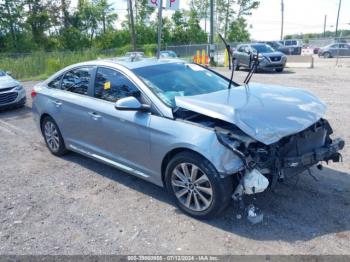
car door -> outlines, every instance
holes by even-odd
[[[89,141],[94,147],[95,157],[99,158],[107,162],[113,161],[113,165],[117,166],[121,165],[125,167],[140,171],[139,174],[148,173],[145,167],[149,161],[150,151],[150,135],[149,124],[151,116],[151,112],[130,111],[118,110],[115,108],[115,104],[119,99],[132,96],[136,97],[141,103],[146,103],[145,97],[135,84],[123,73],[114,69],[105,67],[98,67],[96,73],[93,91],[94,107],[90,109]]]
[[[350,45],[349,44],[345,44],[345,55],[343,56],[350,56]]]
[[[336,57],[341,54],[338,53],[340,53],[339,44],[334,44],[330,46],[329,49],[330,54],[331,52],[332,57]]]
[[[349,48],[347,44],[339,44],[339,56],[348,56],[349,54]]]
[[[47,108],[48,112],[54,119],[58,125],[68,148],[72,146],[78,146],[81,148],[88,149],[89,143],[86,130],[88,130],[90,121],[88,116],[89,106],[91,103],[91,99],[88,95],[92,82],[92,77],[94,69],[92,66],[86,66],[84,67],[78,67],[68,71],[50,83],[48,85],[50,94],[47,103]]]

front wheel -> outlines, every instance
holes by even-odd
[[[235,70],[235,71],[239,71],[240,69],[240,67],[238,63],[237,59],[235,59],[233,66]]]
[[[275,72],[279,72],[280,73],[284,71],[284,68],[279,68],[275,70],[277,71]]]
[[[178,207],[187,214],[196,218],[203,219],[211,218],[217,215],[226,208],[230,202],[233,189],[232,177],[230,177],[223,179],[221,178],[213,165],[209,161],[197,154],[190,152],[184,152],[177,155],[168,163],[165,180],[167,189],[173,197]]]

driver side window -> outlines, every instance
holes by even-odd
[[[121,73],[115,70],[101,67],[97,70],[94,88],[94,97],[105,100],[111,102],[115,102],[122,98],[133,96],[140,100],[141,94],[137,87],[125,76]]]
[[[240,52],[245,52],[245,47],[247,46],[240,46],[238,50]]]

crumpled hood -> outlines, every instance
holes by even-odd
[[[15,80],[11,77],[7,75],[5,76],[1,76],[0,79],[0,90],[4,88],[14,87],[20,84],[19,83],[19,82]]]
[[[324,114],[326,110],[326,105],[316,97],[309,92],[301,89],[271,85],[255,84],[255,83],[248,86],[233,87],[229,90],[224,90],[212,93],[200,95],[175,98],[176,104],[179,107],[231,123],[235,125],[248,135],[257,140],[267,145],[277,142],[282,138],[302,131],[318,121]]]

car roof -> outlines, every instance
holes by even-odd
[[[64,71],[70,70],[77,67],[88,66],[108,66],[119,65],[124,67],[130,70],[156,65],[163,65],[177,63],[185,63],[185,61],[180,59],[176,59],[160,58],[161,59],[154,58],[132,57],[124,56],[126,57],[109,58],[105,59],[101,59],[84,62],[78,63],[79,64],[74,64],[65,68],[58,72],[56,73],[58,74]]]
[[[162,65],[176,63],[180,63],[178,62],[184,63],[185,61],[178,59],[167,59],[147,58],[137,58],[134,60],[126,57],[124,58],[118,58],[106,59],[105,61],[121,65],[131,70],[139,68],[151,66],[156,65]]]

